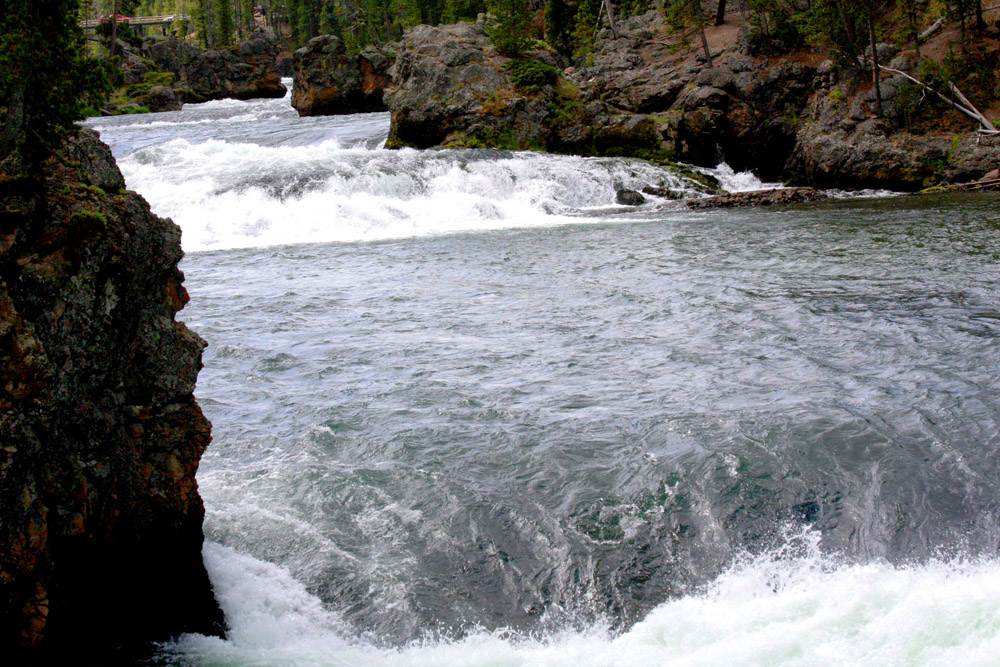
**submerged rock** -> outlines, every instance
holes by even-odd
[[[40,196],[18,181],[5,181],[0,216],[0,624],[0,654],[14,663],[103,662],[107,652],[189,632],[220,633],[222,621],[201,557],[203,508],[195,477],[200,457],[210,441],[210,426],[192,395],[205,342],[173,317],[188,300],[177,265],[181,257],[179,227],[152,214],[144,199],[127,190],[110,152],[93,131],[83,130],[66,151],[66,165],[49,162]]]
[[[689,208],[704,209],[767,206],[778,204],[786,204],[818,201],[830,198],[827,193],[813,188],[805,187],[793,188],[773,189],[724,194],[701,199],[693,199],[686,202]]]
[[[618,189],[616,192],[616,200],[618,204],[629,206],[639,206],[645,203],[646,199],[643,195],[636,191],[628,189]]]

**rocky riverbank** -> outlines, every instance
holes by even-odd
[[[225,98],[244,99],[283,97],[287,92],[278,69],[279,45],[272,29],[257,28],[251,37],[233,49],[202,49],[171,36],[162,40],[145,42],[140,51],[126,48],[121,67],[125,86],[115,95],[118,99],[105,111],[109,113],[126,113],[138,110],[155,111],[178,110],[184,102],[196,103]]]
[[[106,663],[109,654],[186,632],[220,633],[223,621],[201,559],[203,507],[195,478],[200,457],[210,441],[210,426],[192,395],[205,343],[174,317],[187,301],[180,270],[180,229],[170,221],[154,216],[142,197],[128,190],[108,148],[86,129],[63,151],[66,162],[50,161],[41,181],[0,180],[0,360],[0,652],[10,664]]]
[[[927,100],[920,109],[925,121],[913,124],[914,111],[904,105],[905,76],[887,73],[881,84],[886,113],[876,118],[870,74],[833,64],[822,52],[807,49],[777,57],[752,55],[737,14],[723,26],[708,28],[707,35],[713,55],[712,67],[666,25],[659,11],[620,20],[616,36],[606,29],[599,32],[590,66],[570,68],[551,50],[535,50],[513,59],[498,54],[489,43],[484,22],[414,27],[398,42],[381,49],[379,76],[361,80],[361,55],[353,60],[340,51],[336,67],[321,53],[331,49],[328,38],[318,38],[296,56],[296,93],[301,114],[351,113],[359,106],[344,102],[320,104],[313,100],[336,98],[330,91],[362,89],[371,101],[384,84],[383,103],[392,116],[388,147],[487,147],[539,150],[584,155],[621,155],[658,161],[713,166],[723,159],[738,170],[754,170],[761,178],[819,187],[916,190],[936,184],[974,180],[1000,164],[1000,137],[982,137],[967,119]],[[884,44],[882,56],[898,71],[916,71],[917,57]],[[987,48],[1000,38],[985,32],[981,39]],[[342,76],[331,84],[334,69]],[[934,39],[950,39],[946,31]]]

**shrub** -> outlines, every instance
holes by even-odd
[[[537,92],[541,87],[554,85],[558,79],[559,75],[555,67],[530,58],[514,58],[504,63],[504,69],[510,74],[512,82],[519,89],[530,92]]]

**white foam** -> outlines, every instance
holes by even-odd
[[[1000,652],[1000,564],[995,560],[948,560],[898,568],[882,562],[863,565],[842,564],[819,553],[815,533],[792,535],[783,549],[735,564],[703,592],[663,603],[627,632],[616,636],[600,625],[584,632],[563,632],[540,639],[523,638],[509,631],[475,632],[462,640],[426,640],[398,649],[379,648],[351,636],[336,613],[326,609],[282,569],[210,543],[205,548],[206,563],[232,631],[227,641],[190,634],[168,648],[196,664],[468,666],[636,667],[740,665],[819,666],[913,665],[917,666],[994,665]]]
[[[680,178],[651,164],[619,159],[594,159],[526,153],[484,156],[467,152],[433,152],[342,149],[334,139],[314,145],[272,147],[212,140],[197,144],[178,139],[134,153],[119,161],[129,187],[146,196],[156,213],[173,218],[182,228],[184,248],[189,251],[318,242],[365,241],[455,232],[560,224],[581,219],[573,216],[591,207],[615,208],[616,187],[639,189],[650,183],[691,190]]]
[[[769,189],[780,189],[785,187],[783,184],[763,181],[751,171],[735,172],[728,164],[723,162],[712,169],[703,168],[699,170],[713,176],[719,180],[721,188],[731,193],[755,191]]]

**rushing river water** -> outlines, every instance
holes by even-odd
[[[196,393],[215,430],[198,476],[207,509],[205,558],[231,630],[226,640],[191,635],[163,648],[165,662],[199,665],[470,665],[512,666],[771,665],[997,665],[1000,654],[1000,211],[997,198],[872,198],[781,209],[692,213],[660,200],[635,210],[614,206],[614,188],[685,182],[645,163],[513,153],[384,151],[385,114],[299,120],[285,100],[191,104],[182,112],[89,121],[112,146],[129,184],[182,227],[190,303],[181,316],[210,343]],[[721,172],[729,187],[754,187],[753,177]]]

